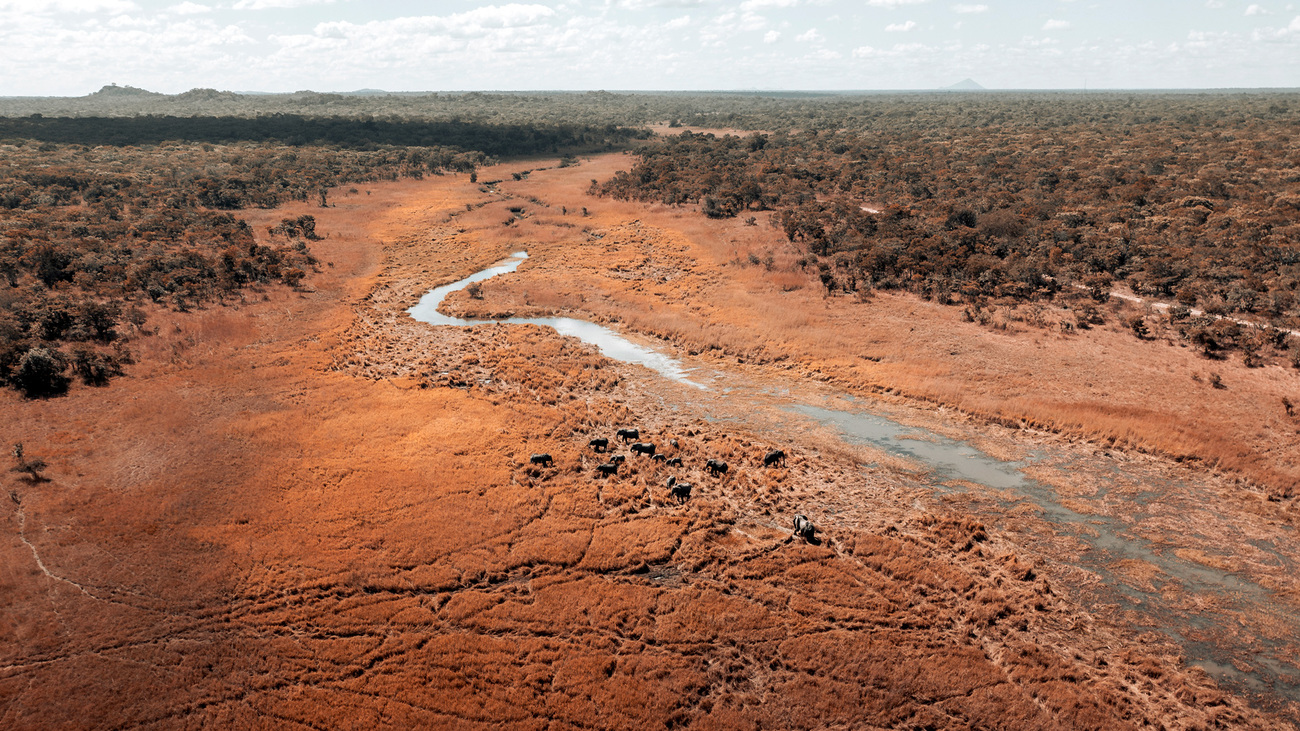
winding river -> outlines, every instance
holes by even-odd
[[[456,318],[439,312],[438,308],[449,293],[466,288],[471,284],[515,271],[529,256],[522,250],[487,268],[455,282],[435,288],[423,296],[417,304],[406,311],[415,319],[433,325],[465,327],[493,323],[532,324],[551,328],[563,335],[575,337],[583,342],[596,346],[603,355],[611,359],[644,366],[671,380],[702,389],[706,387],[687,378],[687,372],[680,362],[673,358],[650,348],[636,344],[610,329],[588,321],[565,317],[521,318],[516,317],[482,320]]]
[[[905,424],[866,409],[852,397],[842,395],[830,403],[813,406],[789,395],[775,396],[788,416],[806,418],[838,430],[845,442],[869,445],[917,464],[935,493],[962,492],[981,485],[1002,496],[994,509],[1007,513],[1019,505],[1033,506],[1040,518],[1088,547],[1076,555],[1053,555],[1052,560],[1083,569],[1100,579],[1099,597],[1136,619],[1136,626],[1156,629],[1180,645],[1191,663],[1201,666],[1223,684],[1269,702],[1269,698],[1300,702],[1300,669],[1291,653],[1295,638],[1300,638],[1300,619],[1287,602],[1273,600],[1272,592],[1249,578],[1184,559],[1168,546],[1160,547],[1136,533],[1131,520],[1072,509],[1053,486],[1028,477],[1023,470],[1047,459],[1040,450],[1023,461],[999,460],[969,443]],[[447,295],[474,283],[516,271],[529,255],[521,251],[461,280],[430,290],[409,312],[413,318],[431,325],[464,327],[496,323],[530,324],[549,327],[593,345],[608,358],[644,366],[675,382],[708,390],[687,377],[689,372],[677,358],[632,342],[611,329],[587,321],[561,317],[476,320],[451,317],[437,310]],[[1100,475],[1101,484],[1111,484],[1118,475],[1141,482],[1144,478],[1123,474],[1123,467],[1111,463],[1081,464],[1079,458],[1062,466],[1057,454],[1058,466]],[[1158,577],[1147,589],[1125,581],[1114,569],[1125,562],[1140,562],[1158,569]],[[1198,499],[1197,485],[1166,484],[1142,493],[1138,504],[1176,494]],[[1279,551],[1260,545],[1285,567],[1298,568]],[[1202,600],[1194,610],[1188,610],[1185,600],[1190,593]],[[727,399],[746,398],[743,390],[725,389]],[[1243,645],[1237,635],[1242,628],[1250,631],[1252,641]],[[1251,627],[1262,623],[1274,628],[1270,634]],[[1100,489],[1093,499],[1104,499],[1107,489]],[[756,394],[754,408],[762,408]]]

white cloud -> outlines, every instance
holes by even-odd
[[[555,12],[547,6],[535,4],[525,5],[512,3],[504,6],[485,6],[461,13],[450,15],[440,19],[433,18],[435,25],[442,25],[454,31],[464,33],[482,33],[485,29],[498,28],[508,28],[534,25],[554,16]]]
[[[1101,0],[1042,1],[1047,17],[1021,16],[1026,25],[980,27],[980,45],[953,43],[983,20],[1013,8],[995,0],[577,0],[492,0],[390,3],[359,0],[35,0],[0,0],[0,95],[83,94],[111,81],[170,93],[196,87],[263,90],[385,88],[394,90],[672,88],[937,88],[979,70],[979,82],[1001,87],[1069,88],[1083,83],[1114,88],[1291,86],[1300,47],[1300,11],[1283,9],[1291,0],[1192,0],[1183,14],[1169,13],[1158,27],[1131,29],[1125,40],[1106,33],[1100,15],[1082,12]],[[1226,8],[1214,33],[1189,33],[1196,23],[1215,17],[1201,6]],[[884,43],[879,34],[888,28],[892,40],[935,37],[934,46]],[[1255,3],[1274,14],[1245,19],[1241,14]],[[877,21],[860,18],[866,7],[883,13]],[[413,17],[393,17],[403,4]]]
[[[1053,30],[1060,30],[1069,28],[1071,25],[1069,21],[1050,19],[1043,24],[1042,30],[1050,31]]]
[[[1189,31],[1187,42],[1182,46],[1186,49],[1205,50],[1215,49],[1214,48],[1232,40],[1232,33],[1225,32]]]
[[[907,58],[915,58],[939,50],[934,47],[921,43],[897,43],[888,49],[881,49],[868,46],[860,46],[851,53],[854,58],[892,59]]]
[[[33,13],[53,12],[76,13],[95,13],[99,12],[122,13],[138,10],[139,6],[129,0],[0,0],[0,10],[14,10]]]
[[[232,7],[237,10],[254,10],[294,8],[331,3],[335,0],[239,0]]]
[[[800,0],[746,0],[738,7],[744,12],[751,12],[768,8],[788,8],[797,6]]]
[[[1255,30],[1251,36],[1252,40],[1257,41],[1285,41],[1293,39],[1300,39],[1300,16],[1296,16],[1287,26],[1280,28],[1264,28]]]
[[[167,12],[179,15],[189,15],[207,13],[212,11],[211,7],[192,2],[188,0],[167,8]]]
[[[1269,12],[1259,4],[1250,4],[1245,10],[1244,15],[1248,16],[1265,15]]]
[[[751,13],[746,13],[742,15],[737,29],[748,32],[760,30],[768,25],[767,20],[762,16]]]
[[[427,38],[439,35],[463,37],[481,37],[498,30],[525,27],[535,25],[555,15],[550,8],[538,5],[512,5],[503,6],[487,6],[462,13],[442,17],[436,16],[411,17],[382,21],[373,21],[360,25],[345,21],[332,21],[320,23],[314,28],[314,36],[319,38],[350,39],[357,40]]]
[[[673,8],[696,7],[703,4],[703,0],[619,0],[618,5],[626,9],[637,10],[648,8]]]
[[[145,28],[156,27],[160,24],[158,20],[151,18],[138,17],[127,15],[117,15],[110,19],[107,24],[112,28]]]

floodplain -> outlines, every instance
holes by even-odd
[[[1300,719],[1300,598],[1295,483],[1300,425],[1281,404],[1300,393],[1285,347],[1259,346],[1257,363],[1212,351],[1123,297],[1094,298],[1088,327],[1075,327],[1082,304],[1070,298],[983,300],[974,309],[900,286],[828,286],[803,237],[789,234],[776,207],[749,204],[735,216],[702,216],[702,204],[597,194],[639,159],[629,150],[477,162],[469,169],[331,185],[324,194],[236,212],[267,262],[278,245],[316,263],[278,283],[249,282],[218,299],[138,301],[148,318],[130,333],[131,360],[104,386],[73,384],[60,396],[3,391],[4,444],[22,442],[41,470],[8,473],[0,600],[0,725],[15,728],[87,727],[802,728],[1293,728]],[[616,358],[546,325],[548,317],[592,322],[680,367],[680,378]],[[457,323],[423,323],[408,312],[424,296],[519,253],[515,267],[445,294],[437,311]],[[633,453],[614,434],[630,427],[680,467]],[[603,437],[627,459],[608,477],[589,441]],[[282,225],[310,216],[317,236],[299,248]],[[796,513],[818,526],[814,541],[791,535]],[[667,477],[694,485],[688,501],[673,498]],[[833,282],[856,276],[827,250]],[[763,456],[778,448],[787,459],[768,467]]]

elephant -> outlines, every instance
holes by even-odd
[[[706,467],[713,476],[717,476],[728,472],[729,466],[726,462],[715,459],[709,459],[706,463]]]
[[[608,438],[602,438],[591,439],[588,446],[596,452],[604,452],[607,450],[609,442]]]
[[[779,466],[784,467],[786,455],[783,450],[772,450],[766,454],[763,460],[764,466],[768,467],[779,463]]]
[[[530,464],[540,464],[546,467],[551,467],[553,464],[553,459],[551,455],[547,453],[543,453],[539,454],[534,454],[530,456]]]
[[[625,442],[635,439],[639,439],[640,436],[639,429],[633,428],[618,429],[616,436],[620,439]]]
[[[683,503],[690,498],[692,487],[691,483],[683,482],[678,482],[675,477],[668,477],[667,486],[670,491],[670,494],[678,500],[679,504]]]

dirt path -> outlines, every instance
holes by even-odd
[[[1108,295],[1140,305],[1148,306],[1162,312],[1168,312],[1171,306],[1169,303],[1149,298],[1142,298],[1134,294],[1122,292],[1118,290],[1112,290]],[[1225,319],[1248,327],[1263,328],[1265,324],[1245,319],[1223,315],[1211,315],[1216,320]],[[1192,316],[1198,317],[1205,315],[1205,311],[1191,307],[1188,311]],[[1300,336],[1300,331],[1284,328],[1276,328],[1291,335]],[[1075,285],[1081,289],[1088,289],[1081,285]]]
[[[1151,308],[1166,314],[1173,305],[1169,303],[1151,298],[1142,298],[1135,294],[1117,289],[1113,289],[1108,292],[1107,296]],[[1269,326],[1265,323],[1229,316],[1228,315],[1210,315],[1214,320],[1226,320],[1249,327],[1261,329]],[[1206,311],[1196,308],[1189,308],[1187,312],[1192,316],[1197,317],[1206,315]],[[1284,328],[1275,328],[1288,334],[1300,336],[1300,331]],[[1091,291],[1090,287],[1080,284],[1073,284],[1073,288],[1082,291]]]

